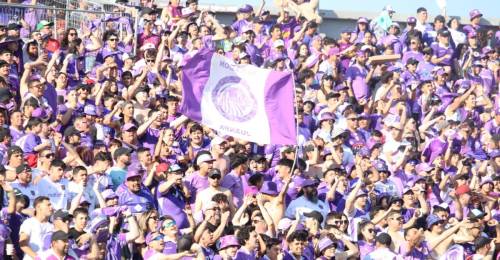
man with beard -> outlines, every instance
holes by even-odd
[[[291,201],[285,213],[286,217],[293,219],[298,211],[302,217],[306,213],[314,211],[320,212],[323,218],[326,219],[326,216],[329,212],[329,208],[327,204],[323,201],[318,199],[317,182],[314,180],[304,179],[299,182],[295,182],[301,187],[302,196],[300,196],[296,199]]]
[[[147,211],[155,207],[155,203],[152,195],[148,189],[142,184],[142,178],[144,171],[140,170],[129,170],[126,176],[126,182],[122,184],[117,188],[116,192],[119,196],[118,201],[120,205],[128,206],[132,213],[142,213]]]
[[[127,171],[128,166],[131,164],[131,152],[133,152],[129,149],[124,147],[120,147],[115,150],[113,156],[114,156],[115,164],[112,168],[109,169],[108,174],[110,176],[112,183],[113,188],[115,191],[117,187],[124,182]]]
[[[57,231],[52,234],[51,241],[51,247],[50,249],[43,252],[35,258],[35,260],[50,259],[57,259],[74,260],[75,258],[69,255],[68,254],[69,243],[68,242],[68,235],[66,232],[62,231]]]
[[[187,199],[185,191],[184,193],[185,188],[183,184],[182,179],[184,175],[184,171],[183,171],[178,164],[174,164],[169,167],[167,175],[166,180],[160,183],[158,187],[158,191],[155,197],[158,199],[159,209],[159,213],[162,215],[168,215],[172,217],[177,225],[177,227],[181,229],[189,227],[187,216],[184,210],[187,204]]]

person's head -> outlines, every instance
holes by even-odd
[[[358,228],[360,236],[360,239],[364,239],[363,240],[368,242],[372,242],[375,238],[376,233],[375,226],[371,221],[364,221],[360,223],[359,224],[359,228]]]
[[[406,241],[411,242],[416,245],[420,245],[424,238],[423,233],[423,229],[420,229],[415,226],[414,226],[404,230],[404,237]]]
[[[69,246],[68,241],[69,236],[67,232],[58,230],[60,231],[56,231],[52,234],[51,241],[51,248],[57,256],[65,258],[64,257],[67,255]]]
[[[403,217],[399,211],[391,211],[387,216],[387,222],[390,228],[396,229],[399,230],[402,228],[404,219],[403,218]]]
[[[248,158],[244,155],[240,154],[236,154],[230,158],[230,166],[232,171],[241,176],[245,174],[247,172],[248,168],[248,163],[247,165]]]
[[[8,149],[7,153],[8,165],[12,167],[17,167],[23,164],[24,157],[23,159],[23,157],[24,153],[20,146],[12,146]]]
[[[33,203],[33,207],[35,208],[35,216],[38,216],[42,218],[48,218],[52,215],[53,211],[53,208],[49,198],[45,196],[38,196],[40,197],[36,197]]]
[[[289,176],[290,176],[292,169],[293,165],[293,161],[289,159],[283,158],[284,159],[280,159],[277,164],[277,171],[278,177],[282,178],[283,179]]]
[[[40,82],[40,80],[34,79],[35,80],[30,80],[28,84],[28,90],[31,94],[37,98],[39,98],[43,96],[46,85],[45,83]]]
[[[80,207],[74,210],[72,216],[73,214],[73,221],[75,229],[79,230],[77,231],[82,231],[87,225],[89,217],[88,214],[88,210]]]
[[[119,39],[118,35],[114,32],[110,31],[112,32],[109,32],[105,33],[105,37],[106,43],[111,49],[116,49],[118,45]]]
[[[62,179],[64,175],[64,171],[66,167],[66,165],[63,161],[58,159],[55,159],[51,162],[49,174],[50,178],[53,182],[58,182]]]
[[[258,245],[258,235],[255,230],[254,227],[250,226],[245,226],[239,230],[237,234],[237,238],[240,245],[246,248],[247,250],[252,251],[257,249]]]
[[[305,247],[306,249],[308,238],[308,232],[304,230],[297,230],[291,233],[287,238],[288,248],[289,246],[289,251],[296,259],[300,259],[304,252]]]
[[[87,185],[88,177],[88,173],[86,168],[82,166],[75,166],[73,170],[73,181],[78,184],[82,184],[85,186]]]
[[[149,248],[156,252],[161,252],[163,251],[165,247],[164,236],[161,232],[155,231],[153,231],[147,235],[145,239],[147,244]]]
[[[214,160],[210,153],[205,151],[198,153],[195,159],[196,164],[199,169],[199,171],[203,173],[207,173],[213,168],[213,164]]]
[[[419,23],[425,24],[428,18],[428,16],[427,9],[423,7],[421,7],[417,9],[417,19],[421,22]]]
[[[139,192],[141,189],[142,177],[144,173],[144,171],[142,170],[129,170],[128,175],[127,173],[126,184],[127,188],[132,192],[135,193]]]
[[[209,184],[211,187],[219,187],[221,181],[222,175],[219,169],[217,168],[213,168],[208,172],[208,176]]]
[[[130,165],[131,161],[131,155],[132,151],[129,149],[124,147],[120,147],[116,149],[113,154],[115,161],[119,164],[127,166]]]
[[[377,248],[389,248],[392,242],[392,239],[390,235],[386,233],[381,233],[377,235],[375,240]]]

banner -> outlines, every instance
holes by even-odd
[[[261,144],[296,144],[296,136],[294,110],[294,83],[292,73],[279,72],[261,68],[251,65],[239,65],[230,60],[207,49],[203,49],[187,61],[183,69],[182,81],[183,85],[183,98],[180,108],[180,112],[192,119],[215,130],[221,135],[229,135],[241,139]]]

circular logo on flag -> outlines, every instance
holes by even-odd
[[[212,101],[220,114],[229,120],[239,122],[244,122],[249,120],[255,116],[257,111],[257,102],[255,98],[252,94],[247,83],[243,81],[240,77],[234,76],[229,76],[221,79],[219,81],[216,85],[211,94]]]

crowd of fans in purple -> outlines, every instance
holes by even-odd
[[[480,26],[481,11],[470,10],[470,24],[462,26],[459,19],[437,15],[430,24],[426,8],[419,8],[403,27],[390,19],[395,11],[389,5],[373,21],[360,17],[355,28],[346,28],[338,35],[326,36],[318,32],[318,21],[308,21],[281,8],[278,19],[265,10],[246,5],[239,8],[233,25],[221,25],[211,12],[199,10],[196,0],[188,0],[184,7],[174,0],[165,8],[141,7],[139,31],[134,34],[131,17],[110,15],[77,28],[69,28],[56,40],[51,22],[36,19],[38,11],[26,9],[21,21],[0,25],[0,204],[0,259],[410,259],[496,259],[500,236],[500,109],[498,61],[500,30]],[[177,112],[182,98],[182,67],[201,48],[208,48],[239,63],[295,73],[298,146],[256,144],[218,134]],[[401,59],[383,63],[369,62],[370,56],[400,54]],[[115,11],[135,13],[122,2]],[[138,35],[136,56],[134,49],[134,35]]]

